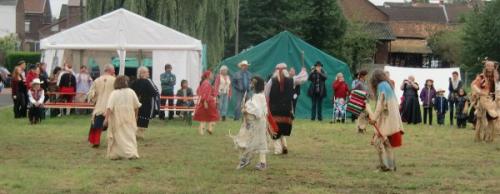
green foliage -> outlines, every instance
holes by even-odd
[[[234,35],[235,29],[236,7],[237,5],[235,0],[160,0],[156,1],[148,0],[109,0],[104,1],[98,0],[88,0],[86,11],[88,19],[94,18],[101,15],[122,7],[184,33],[199,39],[208,46],[208,60],[209,64],[217,64],[219,60],[223,57],[224,48],[226,41]]]
[[[361,23],[354,23],[350,22],[348,25],[347,31],[340,44],[337,56],[349,65],[351,69],[351,72],[356,72],[360,66],[365,63],[370,63],[374,54],[375,54],[376,50],[377,39],[371,34],[365,30],[365,24]]]
[[[492,0],[491,2],[487,3],[485,7],[468,16],[464,28],[464,34],[463,38],[464,44],[464,48],[462,58],[466,71],[476,73],[480,71],[482,67],[481,62],[486,57],[497,60],[500,60],[500,11],[500,0]]]
[[[263,0],[257,1],[245,0],[241,0],[240,19],[240,32],[239,51],[243,50],[255,45],[285,30],[292,32],[314,46],[336,57],[342,58],[342,46],[344,35],[347,29],[348,23],[343,14],[340,8],[337,0]],[[226,48],[226,57],[232,56],[234,48],[233,39]]]
[[[15,34],[11,34],[2,38],[0,38],[0,51],[6,52],[10,52],[15,50],[18,42],[18,40]]]
[[[455,30],[445,31],[438,32],[432,35],[428,40],[428,46],[432,49],[433,53],[437,55],[443,62],[449,64],[453,66],[458,66],[462,64],[461,62],[463,47],[464,46],[462,38],[463,36],[463,30],[458,26]]]
[[[35,64],[40,61],[41,57],[41,54],[37,52],[8,52],[5,58],[5,67],[12,71],[14,67],[18,64],[19,61],[23,60],[28,64]]]

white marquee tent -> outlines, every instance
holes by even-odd
[[[169,63],[173,65],[173,73],[177,75],[177,80],[186,79],[195,87],[199,83],[202,69],[201,60],[202,46],[201,41],[184,34],[129,11],[125,9],[119,9],[104,15],[96,18],[74,27],[48,37],[41,40],[40,47],[43,51],[42,60],[50,71],[53,67],[62,65],[65,51],[80,51],[107,52],[116,53],[120,60],[120,67],[119,74],[123,76],[125,69],[125,60],[127,56],[127,52],[133,52],[144,51],[152,53],[153,68],[152,79],[158,87],[160,84],[160,74],[164,72],[164,64]]]

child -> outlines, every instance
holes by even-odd
[[[460,88],[456,99],[457,105],[456,120],[457,118],[457,127],[460,128],[466,128],[466,125],[468,117],[469,98],[468,98],[466,93],[464,89],[462,88]]]
[[[268,150],[267,139],[268,141],[267,120],[267,115],[268,111],[266,98],[264,94],[264,80],[259,77],[253,77],[251,80],[251,86],[254,93],[251,98],[244,103],[244,107],[242,109],[243,117],[243,121],[238,135],[232,137],[236,147],[241,150],[240,161],[236,169],[241,169],[249,165],[253,154],[258,152],[259,156],[259,162],[255,168],[258,170],[264,170],[267,168],[266,157]]]
[[[338,123],[343,122],[341,123],[345,123],[346,107],[347,106],[346,102],[344,98],[337,98],[339,99],[335,99],[334,103],[335,107],[334,114],[335,114],[336,122]]]
[[[36,124],[42,121],[41,120],[44,99],[45,98],[44,91],[41,87],[42,82],[41,82],[39,78],[34,78],[31,84],[31,88],[28,93],[29,99],[29,108],[28,117],[31,125],[32,124]]]
[[[178,90],[176,96],[179,97],[193,97],[193,92],[191,88],[189,88],[188,81],[186,80],[182,80],[181,83],[181,89]],[[194,101],[192,99],[186,100],[180,100],[182,99],[178,100],[177,99],[176,106],[191,107],[195,106],[194,105]],[[191,120],[190,115],[191,117],[191,112],[186,112],[186,110],[183,114],[185,120],[186,118],[189,123],[187,124],[191,124]],[[176,112],[177,115],[180,115],[180,111]]]
[[[435,99],[434,106],[436,110],[437,116],[437,121],[439,125],[444,125],[444,121],[446,113],[448,110],[448,101],[444,96],[444,94],[445,90],[441,89],[440,88],[437,92],[437,96]]]
[[[429,79],[427,80],[426,81],[425,88],[422,89],[420,93],[420,98],[422,102],[424,110],[423,117],[424,115],[424,124],[427,124],[427,119],[429,119],[429,125],[432,125],[433,115],[432,110],[434,98],[436,97],[436,92],[434,88],[433,81],[434,80]]]

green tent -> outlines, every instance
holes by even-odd
[[[284,62],[290,67],[294,67],[298,72],[302,66],[302,51],[304,54],[304,64],[309,71],[317,61],[321,61],[328,76],[326,86],[328,95],[323,102],[323,119],[327,121],[332,114],[332,104],[330,99],[332,99],[332,91],[331,87],[332,83],[335,79],[336,74],[340,72],[344,74],[347,83],[351,83],[352,77],[347,64],[331,56],[309,44],[288,31],[284,31],[265,41],[235,56],[223,60],[219,66],[223,65],[227,65],[232,73],[238,71],[237,64],[243,60],[248,60],[250,64],[249,70],[255,75],[259,75],[265,79],[269,77],[273,72],[276,64]],[[302,85],[299,100],[297,104],[296,117],[301,118],[310,118],[311,108],[311,101],[307,94],[310,83],[307,82]],[[228,112],[231,115],[234,111],[235,100],[233,99],[230,104]]]

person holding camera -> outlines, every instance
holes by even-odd
[[[312,99],[312,104],[311,119],[312,121],[316,120],[317,117],[318,121],[322,121],[322,101],[325,96],[326,98],[326,91],[325,82],[327,78],[327,74],[326,73],[323,69],[323,64],[319,61],[317,61],[312,71],[309,76],[309,80],[311,83],[308,92],[309,97]]]
[[[417,82],[415,82],[415,77],[413,76],[409,76],[407,80],[406,78],[400,88],[403,92],[403,98],[404,96],[402,111],[401,115],[403,121],[409,124],[418,124],[422,121],[419,101],[418,96],[418,94],[419,86]]]
[[[456,109],[457,103],[459,101],[457,101],[459,90],[462,89],[463,85],[463,83],[461,79],[460,81],[459,75],[457,71],[453,71],[455,72],[452,72],[452,76],[453,77],[449,78],[449,86],[448,91],[449,89],[449,94],[448,99],[449,103],[450,121],[450,125],[454,125],[453,124],[455,114],[454,110]]]

